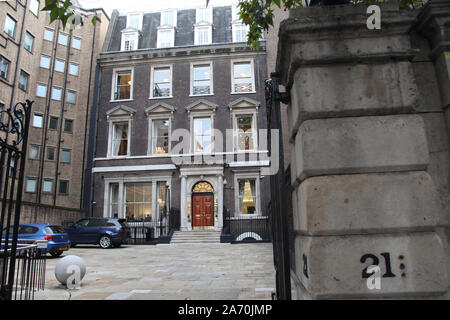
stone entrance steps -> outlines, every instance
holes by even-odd
[[[173,235],[170,244],[182,243],[220,243],[220,237],[221,231],[203,230],[198,231],[175,231]]]

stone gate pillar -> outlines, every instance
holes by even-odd
[[[443,296],[448,288],[444,249],[436,228],[441,208],[434,183],[427,170],[430,158],[424,120],[419,113],[418,90],[411,63],[418,51],[411,46],[409,34],[418,12],[399,10],[395,3],[381,5],[381,30],[368,30],[367,25],[366,5],[312,8],[293,10],[289,18],[281,24],[277,63],[282,82],[290,92],[291,102],[288,110],[290,140],[292,144],[291,172],[293,191],[296,273],[302,284],[297,288],[299,297],[316,299],[325,298],[362,298]]]
[[[435,91],[429,90],[429,86],[425,86],[427,90],[432,92],[432,96],[428,96],[426,101],[436,101],[433,103],[429,103],[427,110],[430,119],[437,118],[432,125],[437,128],[443,128],[434,132],[444,131],[445,125],[439,125],[439,122],[446,123],[447,135],[447,143],[450,136],[450,1],[444,0],[433,0],[425,6],[418,16],[417,22],[414,26],[414,30],[419,36],[427,41],[427,49],[422,56],[426,59],[420,59],[420,63],[429,70],[427,73],[435,74],[435,81],[429,81],[429,76],[425,75],[424,80],[435,86]],[[450,155],[442,152],[444,148],[450,149],[449,143],[445,146],[443,142],[444,134],[438,133],[433,135],[436,142],[431,150],[430,163],[434,163],[433,168],[436,173],[439,197],[442,199],[444,209],[441,213],[438,231],[444,242],[447,255],[447,274],[450,274],[450,167]],[[444,160],[448,166],[443,165]],[[420,72],[425,68],[421,67]]]

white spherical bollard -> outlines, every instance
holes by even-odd
[[[77,281],[81,281],[85,275],[86,271],[86,266],[84,260],[77,256],[73,255],[68,255],[61,259],[56,265],[55,270],[55,274],[56,278],[61,284],[66,285],[69,277],[73,276],[70,282]],[[75,283],[78,287],[80,283]]]

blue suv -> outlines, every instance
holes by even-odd
[[[123,243],[127,242],[130,230],[125,219],[111,218],[86,218],[77,222],[71,227],[65,229],[69,236],[72,246],[72,247],[78,244],[99,244],[101,248],[119,247]]]

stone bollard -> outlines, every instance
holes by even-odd
[[[291,158],[291,182],[294,189],[293,196],[296,273],[302,285],[297,288],[297,297],[318,299],[416,297],[442,296],[448,289],[446,258],[442,240],[436,231],[443,209],[434,180],[438,175],[430,169],[430,161],[434,156],[429,147],[433,142],[430,132],[433,125],[423,113],[423,97],[416,78],[416,66],[411,62],[420,52],[411,45],[410,30],[419,12],[415,10],[401,11],[395,3],[380,4],[382,15],[382,30],[369,30],[366,25],[366,5],[350,5],[292,10],[290,17],[281,24],[277,61],[277,69],[281,74],[281,81],[290,92],[291,102],[288,109],[289,133],[294,151]],[[442,120],[443,112],[435,115]],[[441,165],[449,167],[444,159]]]
[[[58,262],[55,267],[55,276],[60,283],[64,285],[69,289],[80,289],[81,281],[84,277],[86,273],[86,266],[84,260],[77,256],[73,255],[68,255],[70,256],[66,256],[59,261]]]

